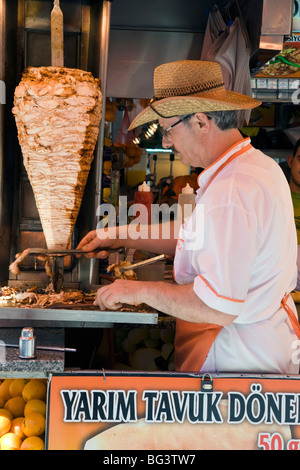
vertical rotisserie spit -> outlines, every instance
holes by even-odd
[[[29,67],[25,72],[20,83],[15,90],[13,113],[15,117],[23,159],[34,194],[46,242],[48,249],[66,249],[70,247],[71,238],[82,201],[82,197],[93,158],[94,151],[98,136],[102,112],[102,96],[98,81],[88,72],[82,70],[51,66],[49,67]]]

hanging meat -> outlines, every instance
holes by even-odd
[[[71,237],[81,204],[84,190],[91,165],[98,135],[102,112],[102,97],[98,80],[93,77],[91,73],[82,70],[51,66],[49,67],[29,67],[25,72],[20,83],[15,90],[13,113],[15,117],[24,164],[35,196],[36,203],[48,249],[66,249],[70,248]]]

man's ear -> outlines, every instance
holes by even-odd
[[[197,122],[201,129],[207,132],[210,128],[211,124],[211,120],[209,119],[205,113],[199,112],[197,113],[195,113],[195,117],[197,120]]]
[[[292,155],[288,155],[290,156],[287,156],[287,161],[289,168],[291,168],[293,160],[293,156]]]

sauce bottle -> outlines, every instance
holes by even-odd
[[[152,223],[151,222],[151,208],[153,201],[153,193],[151,192],[150,185],[149,187],[145,181],[144,181],[142,185],[138,186],[138,191],[135,192],[134,199],[134,203],[137,204],[142,204],[146,206],[148,213],[148,224]]]
[[[178,197],[178,202],[179,206],[178,215],[179,217],[181,214],[181,219],[182,223],[186,222],[186,219],[191,216],[192,213],[195,207],[195,199],[196,195],[194,192],[193,188],[187,183],[186,185],[182,190]]]

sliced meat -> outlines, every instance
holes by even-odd
[[[99,82],[88,72],[82,70],[59,67],[29,67],[25,72],[20,83],[15,90],[13,113],[15,117],[24,164],[33,190],[48,249],[66,249],[70,247],[71,238],[82,201],[82,197],[93,158],[94,149],[97,141],[102,112],[102,96],[99,86]]]

